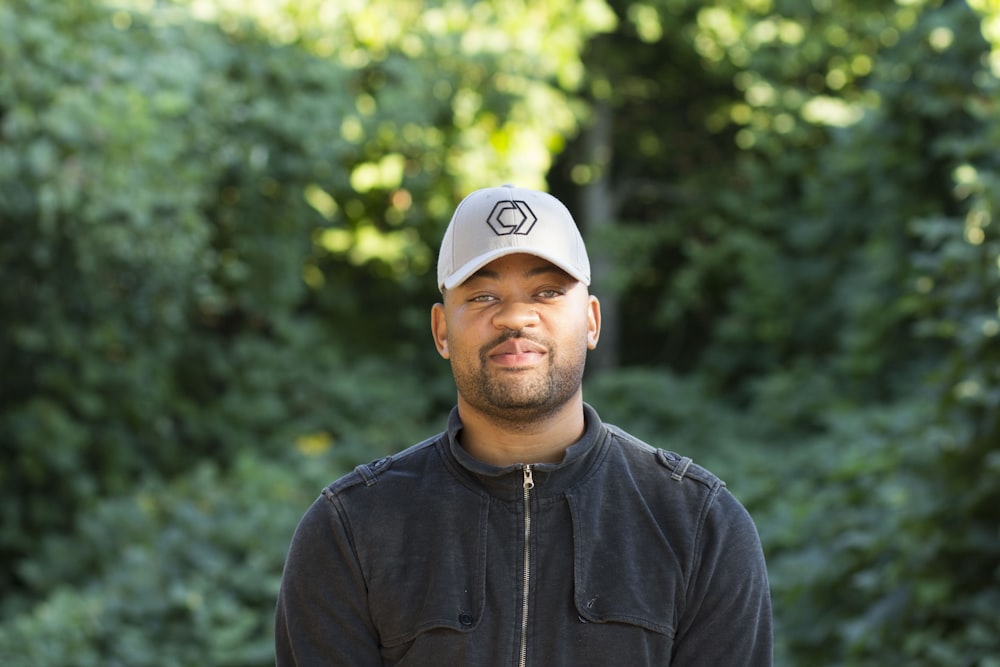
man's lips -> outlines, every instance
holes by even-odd
[[[490,360],[499,365],[509,367],[518,367],[532,365],[539,362],[547,352],[545,348],[529,340],[521,338],[515,338],[504,342],[491,349],[487,355]]]

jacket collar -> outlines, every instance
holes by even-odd
[[[607,447],[608,432],[596,411],[589,405],[584,403],[585,430],[583,436],[566,450],[563,460],[557,463],[544,463],[532,464],[534,486],[533,493],[542,498],[558,496],[587,477],[604,455]],[[471,456],[460,444],[462,423],[456,406],[449,415],[448,428],[441,441],[444,450],[443,454],[458,474],[484,489],[493,495],[508,501],[520,500],[523,496],[524,464],[516,464],[500,467],[485,463]]]

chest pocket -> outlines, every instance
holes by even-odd
[[[477,507],[468,504],[452,506],[452,511],[427,511],[425,506],[419,517],[401,512],[383,525],[370,531],[363,547],[367,555],[361,558],[368,563],[369,608],[383,647],[389,649],[411,645],[417,637],[440,630],[464,633],[476,629],[483,615],[485,604],[485,531],[488,506],[484,502]],[[460,517],[455,516],[454,507],[464,507]]]
[[[574,601],[580,621],[591,623],[620,623],[638,627],[673,639],[683,607],[694,547],[692,531],[693,520],[683,517],[684,510],[670,507],[669,499],[657,493],[646,497],[627,485],[605,485],[601,494],[584,494],[568,498],[574,526]]]
[[[622,624],[632,626],[673,639],[679,607],[683,599],[683,589],[678,571],[650,554],[645,567],[634,567],[635,563],[621,560],[624,551],[609,544],[604,548],[587,549],[580,559],[586,563],[577,571],[574,600],[579,619],[583,623]]]

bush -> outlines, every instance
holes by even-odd
[[[989,494],[959,488],[962,476],[950,473],[947,461],[961,456],[954,426],[941,418],[927,397],[829,415],[829,432],[802,444],[812,465],[786,470],[782,493],[757,517],[769,555],[780,649],[790,664],[871,667],[888,664],[985,667],[1000,656],[1000,628],[995,611],[1000,602],[1000,574],[996,567],[1000,554],[995,532],[1000,496],[995,485],[985,482],[1000,473],[1000,462],[995,455],[982,461],[979,473]]]
[[[273,83],[272,74],[299,69],[304,79],[312,75],[293,50],[267,50],[241,83],[234,83],[246,54],[209,25],[107,10],[98,3],[20,0],[0,6],[0,132],[0,218],[0,259],[11,282],[0,297],[0,362],[9,372],[0,388],[0,450],[8,463],[0,473],[4,496],[0,561],[7,580],[14,561],[31,551],[39,533],[71,527],[74,512],[103,494],[121,494],[145,473],[175,474],[203,456],[222,460],[251,441],[252,433],[230,441],[188,439],[186,417],[206,407],[202,395],[187,393],[182,377],[193,361],[188,353],[206,339],[196,324],[214,313],[226,283],[214,275],[216,233],[205,211],[218,196],[218,173],[239,165],[255,166],[252,145],[233,138],[260,116],[253,107],[255,93]],[[272,235],[271,253],[244,268],[267,280],[268,309],[289,309],[288,291],[300,284],[301,257],[309,250],[309,229],[298,216],[274,224],[285,233]],[[16,590],[17,582],[0,580],[0,591]]]
[[[21,567],[24,578],[37,591],[49,591],[40,603],[0,625],[0,653],[9,667],[68,667],[230,665],[243,667],[273,665],[273,610],[286,548],[299,517],[322,487],[345,470],[332,465],[329,455],[297,455],[286,465],[267,463],[248,453],[240,458],[226,474],[213,464],[202,464],[175,483],[147,483],[132,495],[100,501],[72,535],[47,538],[33,559]]]

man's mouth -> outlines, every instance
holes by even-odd
[[[487,354],[488,359],[498,365],[510,368],[529,366],[539,363],[547,355],[547,350],[542,346],[524,338],[512,338],[492,348]]]

